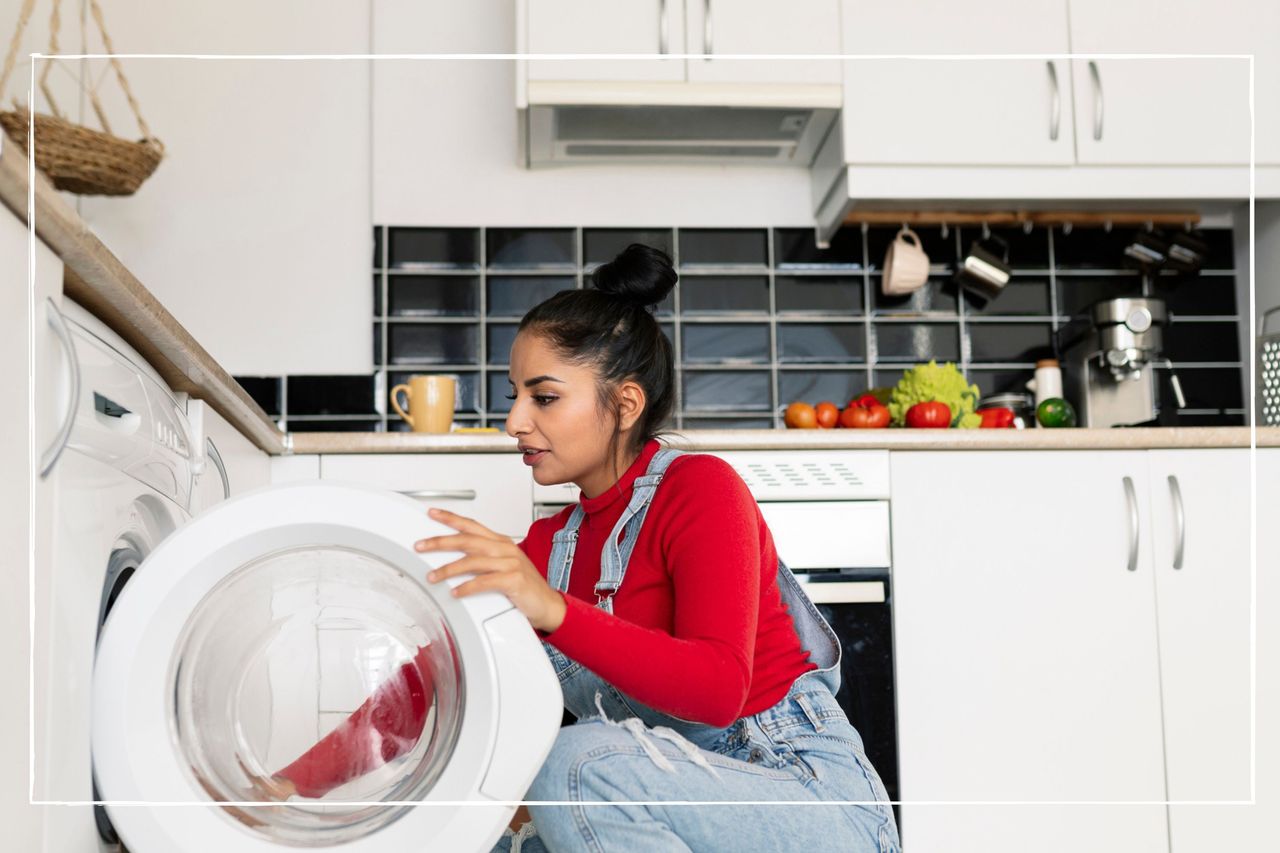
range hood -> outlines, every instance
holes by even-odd
[[[791,86],[786,98],[754,86],[752,102],[743,100],[724,87],[683,84],[668,88],[653,84],[639,91],[629,87],[560,84],[539,86],[529,83],[529,98],[522,110],[523,149],[527,167],[598,162],[621,163],[701,163],[798,166],[808,168],[840,111],[838,87],[813,86],[799,92]]]

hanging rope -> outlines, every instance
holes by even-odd
[[[34,124],[36,167],[50,178],[58,189],[84,194],[127,195],[133,193],[158,165],[164,154],[163,144],[152,135],[138,104],[106,27],[99,0],[88,0],[89,9],[105,46],[109,64],[143,135],[138,142],[115,137],[99,96],[99,89],[106,75],[106,68],[96,77],[86,70],[84,78],[72,74],[82,92],[86,92],[103,130],[99,131],[69,121],[59,107],[48,80],[53,67],[64,67],[59,61],[60,0],[51,0],[49,53],[39,77],[40,89],[48,104],[51,115],[30,112],[31,107],[13,99],[17,109],[0,113],[0,124],[19,146],[25,149],[29,127]],[[6,91],[36,0],[24,0],[0,77],[0,98]]]

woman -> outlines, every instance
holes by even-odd
[[[895,851],[899,841],[886,791],[837,701],[839,647],[834,636],[779,560],[769,531],[747,487],[731,466],[716,457],[662,449],[655,436],[674,408],[672,348],[650,312],[677,284],[669,257],[655,249],[634,243],[592,275],[593,288],[560,292],[524,316],[510,354],[511,409],[507,422],[539,484],[574,482],[581,490],[579,504],[534,523],[518,546],[473,520],[435,509],[431,515],[459,532],[416,542],[417,550],[463,551],[465,557],[429,573],[429,582],[471,573],[453,595],[499,590],[526,616],[546,646],[576,724],[563,728],[528,793],[530,822],[501,840],[496,850],[614,851],[825,849]],[[707,805],[706,801],[785,801],[788,805]],[[859,805],[819,805],[824,801],[861,801]]]

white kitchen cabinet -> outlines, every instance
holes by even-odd
[[[421,501],[425,512],[428,507],[439,507],[477,520],[491,530],[519,541],[523,539],[533,519],[532,476],[519,453],[459,454],[337,454],[320,456],[320,479],[362,483],[401,492]]]
[[[1249,164],[1249,60],[1244,58],[1100,58],[1072,59],[1076,112],[1076,150],[1080,164],[1116,166],[1204,166]],[[1280,94],[1280,81],[1272,79],[1271,65],[1280,62],[1277,52],[1280,18],[1274,4],[1254,0],[1226,0],[1209,5],[1202,0],[1169,0],[1116,3],[1109,0],[1070,0],[1071,48],[1075,54],[1260,54],[1258,103],[1259,110],[1273,111]],[[1260,139],[1275,133],[1275,119],[1269,118]]]
[[[837,59],[784,59],[753,61],[716,59],[716,54],[823,54],[835,56],[841,53],[838,0],[790,0],[785,5],[769,0],[685,0],[686,53],[706,54],[708,58],[688,60],[687,79],[692,82],[769,83],[841,83],[841,62]]]
[[[1214,849],[1263,850],[1270,830],[1263,831],[1262,811],[1277,804],[1277,740],[1263,720],[1274,718],[1276,697],[1275,588],[1271,578],[1280,562],[1280,541],[1270,520],[1280,516],[1280,450],[1259,450],[1258,488],[1258,750],[1254,753],[1251,738],[1251,564],[1250,560],[1251,460],[1249,449],[1151,450],[1151,490],[1168,792],[1170,802],[1250,801],[1251,797],[1251,754],[1258,759],[1259,796],[1257,806],[1170,805],[1169,814],[1172,853]]]
[[[845,61],[843,129],[845,161],[850,164],[1072,165],[1075,161],[1070,66],[1066,59],[974,59],[850,59]],[[1069,52],[1066,0],[992,0],[983,4],[979,16],[971,6],[940,0],[843,0],[841,15],[844,52],[856,55],[895,54],[1024,54]]]
[[[521,0],[526,52],[545,54],[680,54],[684,47],[684,25],[683,0],[630,0],[626,2],[601,3],[596,0]],[[630,60],[531,60],[526,64],[529,81],[568,81],[684,82],[686,72],[684,59],[637,59]]]
[[[912,806],[912,802],[1164,801],[1159,668],[1153,586],[1147,457],[1144,451],[1027,451],[953,452],[891,452],[893,583],[903,839],[908,851],[1078,850],[1168,851],[1164,805],[1017,805]]]
[[[782,54],[840,54],[838,0],[793,0],[785,5],[767,0],[630,0],[603,4],[594,0],[523,0],[525,51],[543,54]],[[737,60],[707,59],[571,60],[529,60],[527,68],[528,81],[594,81],[793,84],[798,83],[839,84],[841,71],[839,60]]]
[[[1170,801],[1248,800],[1250,767],[1249,578],[1250,458],[1248,449],[1150,450],[1150,491],[1168,788]],[[1218,838],[1219,825],[1199,826],[1201,813],[1192,807],[1172,807],[1171,822],[1175,847],[1181,832],[1209,831],[1202,839]]]

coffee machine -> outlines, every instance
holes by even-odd
[[[1062,358],[1064,395],[1076,406],[1080,427],[1177,425],[1177,407],[1185,407],[1185,400],[1170,360],[1162,356],[1163,330],[1170,320],[1164,300],[1150,297],[1124,297],[1098,301],[1057,333],[1057,348]],[[1154,365],[1163,365],[1169,369],[1157,373]]]

